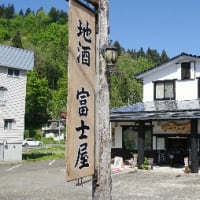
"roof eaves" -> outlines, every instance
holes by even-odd
[[[135,78],[137,79],[141,79],[143,76],[145,74],[164,65],[168,64],[181,57],[186,56],[192,57],[195,58],[199,58],[200,60],[200,56],[189,54],[188,54],[184,52],[182,52],[182,53],[176,56],[171,58],[171,59],[167,61],[151,67],[148,69],[144,71],[134,75]]]

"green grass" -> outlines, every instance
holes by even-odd
[[[63,145],[52,145],[47,147],[45,146],[41,148],[33,149],[24,149],[22,155],[22,160],[25,161],[37,161],[53,159],[60,159],[65,157],[65,146]]]
[[[59,144],[59,141],[56,141],[52,138],[46,138],[42,137],[40,140],[45,144]],[[60,144],[65,144],[65,140],[60,140]]]

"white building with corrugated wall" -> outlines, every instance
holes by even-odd
[[[24,133],[24,129],[25,103],[26,94],[27,72],[28,70],[32,70],[34,65],[34,52],[29,50],[22,49],[4,45],[0,45],[0,162],[18,162],[22,161],[22,142]]]

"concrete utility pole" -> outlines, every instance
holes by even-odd
[[[109,87],[106,74],[107,66],[104,58],[102,54],[101,49],[103,46],[108,45],[108,34],[109,26],[108,22],[109,14],[109,5],[108,0],[99,0],[98,15],[98,23],[97,46],[97,79],[96,84],[97,82],[96,89],[96,129],[95,166],[95,174],[93,178],[93,199],[98,200],[110,200],[111,198],[112,183],[111,178],[111,145],[110,126],[109,117],[110,119],[109,110],[109,101],[110,103],[109,94]]]

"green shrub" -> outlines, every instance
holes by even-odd
[[[144,159],[144,162],[141,166],[142,169],[144,170],[148,170],[149,169],[149,165],[148,158],[146,156]]]
[[[41,130],[37,129],[39,130],[35,129],[26,129],[24,132],[24,138],[33,138],[37,140],[41,140],[42,136]]]

